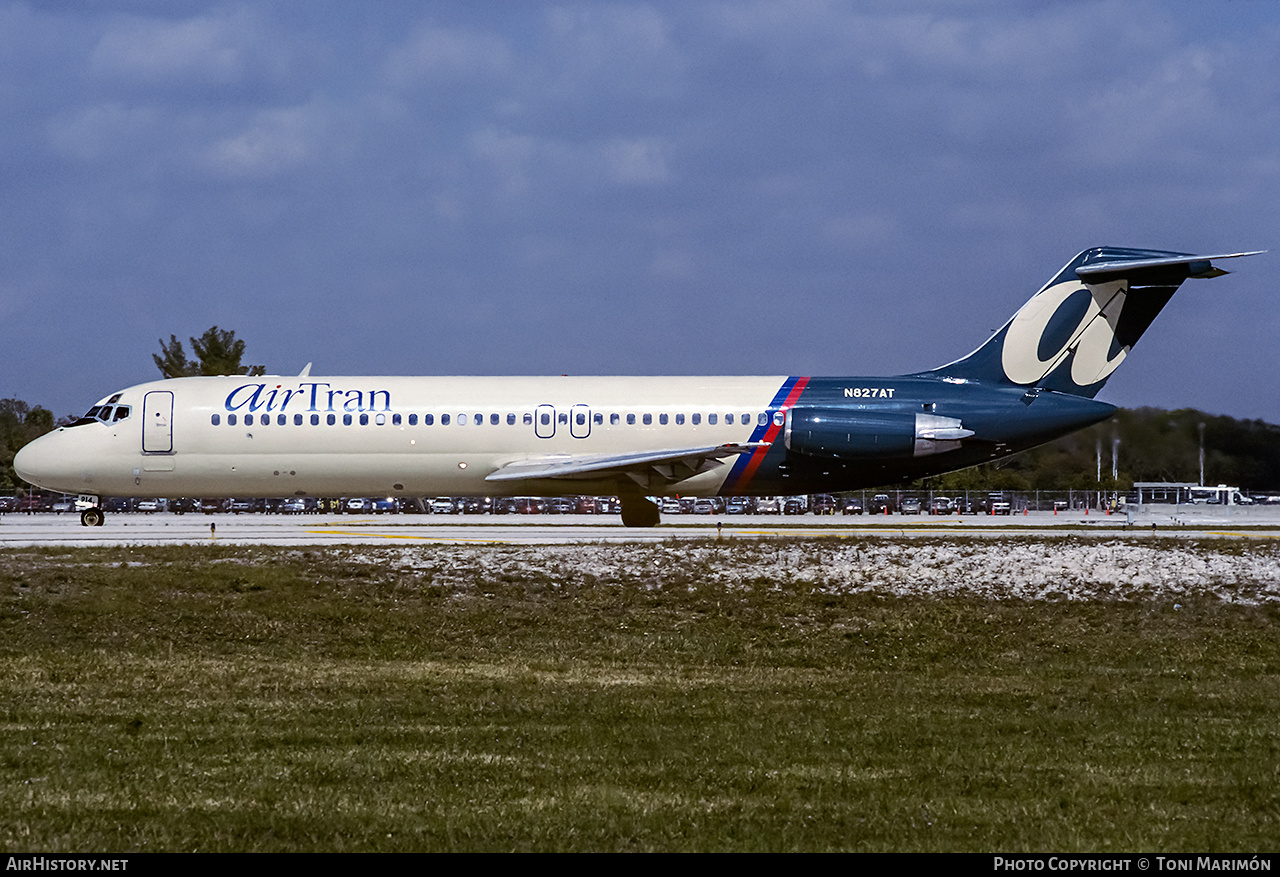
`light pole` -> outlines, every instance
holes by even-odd
[[[1205,484],[1204,471],[1204,436],[1206,424],[1203,422],[1198,423],[1199,441],[1199,484],[1202,488]]]

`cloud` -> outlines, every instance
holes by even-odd
[[[327,123],[315,105],[259,111],[241,130],[219,139],[202,152],[202,164],[216,173],[230,177],[267,176],[289,170],[314,158],[317,146],[326,133]]]
[[[383,76],[396,87],[411,88],[470,80],[489,80],[509,73],[513,66],[514,56],[506,41],[498,34],[477,30],[447,27],[428,22],[420,23],[406,42],[389,50],[382,65]]]
[[[151,84],[189,82],[211,85],[225,85],[238,82],[255,70],[258,51],[255,21],[246,10],[238,9],[179,21],[132,17],[119,18],[108,26],[90,55],[90,69],[99,76]]]

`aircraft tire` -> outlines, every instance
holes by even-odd
[[[641,497],[621,500],[621,515],[623,526],[632,527],[650,527],[657,526],[660,522],[660,510],[657,505]]]
[[[105,516],[101,508],[93,507],[82,512],[81,519],[82,526],[101,526],[104,524]]]

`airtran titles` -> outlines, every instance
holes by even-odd
[[[247,384],[237,387],[228,394],[225,401],[225,409],[230,412],[245,409],[250,412],[323,411],[367,412],[392,410],[390,391],[385,389],[348,389],[334,388],[329,382],[301,382],[294,388],[285,388],[281,383],[270,389],[266,383]]]

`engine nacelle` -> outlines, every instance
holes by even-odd
[[[788,449],[806,455],[847,459],[885,459],[925,456],[959,449],[961,439],[974,435],[972,430],[964,429],[959,419],[923,413],[881,412],[835,408],[804,407],[791,409],[788,414],[784,441]]]

